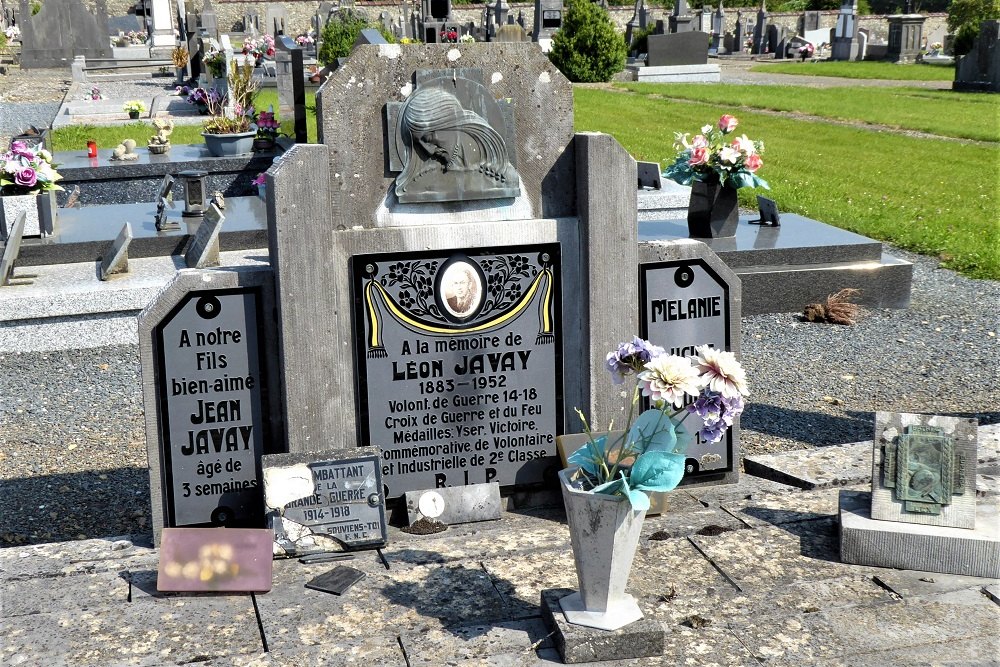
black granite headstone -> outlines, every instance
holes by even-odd
[[[707,64],[708,60],[709,34],[702,32],[694,31],[663,35],[651,35],[647,38],[648,50],[647,66],[651,67],[670,66],[700,65]]]
[[[78,0],[46,0],[37,14],[32,15],[28,0],[19,0],[22,49],[20,63],[22,68],[53,68],[66,67],[77,56],[83,56],[88,59],[112,58],[112,53],[108,37],[109,33],[106,0],[96,0],[94,11],[89,10],[86,5]]]
[[[671,355],[693,356],[697,346],[706,345],[721,350],[732,351],[733,327],[740,328],[739,318],[733,316],[729,284],[702,258],[640,264],[641,336],[662,347]],[[731,472],[734,468],[734,435],[731,427],[721,443],[711,444],[703,443],[697,435],[688,448],[686,481],[696,481],[700,478]]]
[[[263,318],[260,289],[250,287],[218,291],[190,291],[153,330],[153,344],[157,367],[155,372],[160,424],[160,453],[166,526],[224,525],[229,526],[262,526],[264,518],[260,464],[269,426],[262,399],[263,381],[262,334]]]
[[[359,255],[352,258],[352,282],[355,299],[356,354],[361,440],[381,449],[387,497],[398,497],[406,491],[495,481],[503,485],[540,483],[554,462],[555,436],[562,424],[561,388],[560,258],[558,245],[539,245],[493,251],[482,249]]]

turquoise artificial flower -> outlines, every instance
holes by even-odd
[[[592,491],[595,493],[600,493],[608,495],[621,495],[627,497],[634,511],[647,511],[650,507],[650,503],[649,496],[641,490],[630,488],[629,482],[625,475],[625,471],[619,471],[619,477],[596,487]],[[683,471],[683,456],[682,458],[682,473]]]
[[[678,484],[683,476],[685,469],[685,455],[666,451],[648,451],[635,461],[631,469],[629,479],[632,488],[642,492],[665,492],[673,490]]]
[[[607,436],[601,436],[597,438],[589,439],[587,443],[571,454],[567,459],[568,463],[577,465],[589,475],[595,477],[598,475],[599,465],[605,460]]]
[[[674,452],[677,442],[677,438],[674,425],[667,414],[658,409],[651,409],[645,411],[636,418],[628,434],[628,441],[636,455],[655,451]]]

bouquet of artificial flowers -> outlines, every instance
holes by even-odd
[[[716,125],[703,125],[700,133],[689,139],[689,133],[675,133],[675,149],[679,151],[674,163],[663,172],[664,176],[683,185],[690,185],[692,181],[719,183],[737,189],[743,187],[762,187],[769,190],[768,183],[755,174],[764,165],[760,155],[764,150],[763,142],[750,140],[745,134],[730,140],[729,136],[738,125],[738,119],[728,114],[722,116]]]
[[[42,147],[30,148],[24,141],[13,141],[9,151],[0,155],[0,195],[28,195],[55,190],[63,190],[56,182],[62,178],[55,169],[50,152]]]
[[[686,451],[692,436],[682,423],[693,414],[699,418],[698,438],[707,443],[718,442],[744,409],[743,397],[749,394],[745,371],[732,353],[705,346],[695,348],[696,356],[666,355],[664,349],[636,336],[631,342],[623,343],[607,356],[607,367],[615,384],[623,384],[628,376],[636,376],[636,386],[627,394],[625,434],[617,437],[594,437],[583,415],[585,431],[591,436],[586,444],[567,458],[570,463],[579,466],[572,480],[581,488],[597,493],[626,496],[635,510],[644,510],[650,507],[648,492],[666,492],[676,487],[684,473]],[[642,396],[648,399],[650,407],[633,420],[633,414]]]

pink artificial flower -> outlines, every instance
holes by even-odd
[[[763,164],[762,160],[758,154],[754,153],[749,155],[746,159],[746,167],[750,172],[754,172],[760,168]]]
[[[721,117],[718,124],[720,129],[723,133],[728,133],[735,129],[738,124],[737,120],[733,115],[726,114]]]
[[[257,185],[265,185],[265,173],[259,173],[256,178],[253,179],[252,184]]]
[[[733,140],[732,146],[738,150],[748,155],[753,155],[756,151],[754,143],[745,134]]]
[[[691,148],[708,148],[708,142],[705,136],[699,134],[694,137],[691,143]]]
[[[36,185],[38,179],[36,171],[30,167],[25,167],[14,173],[14,183],[19,186],[26,187],[32,187]]]
[[[708,162],[709,152],[706,147],[698,147],[692,149],[688,164],[694,166],[706,164]]]

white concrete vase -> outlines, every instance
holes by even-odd
[[[559,472],[580,591],[560,599],[560,604],[567,621],[574,624],[606,630],[615,630],[644,617],[635,600],[625,591],[646,511],[636,511],[625,497],[591,493],[572,488],[569,480],[576,468],[570,468]]]

